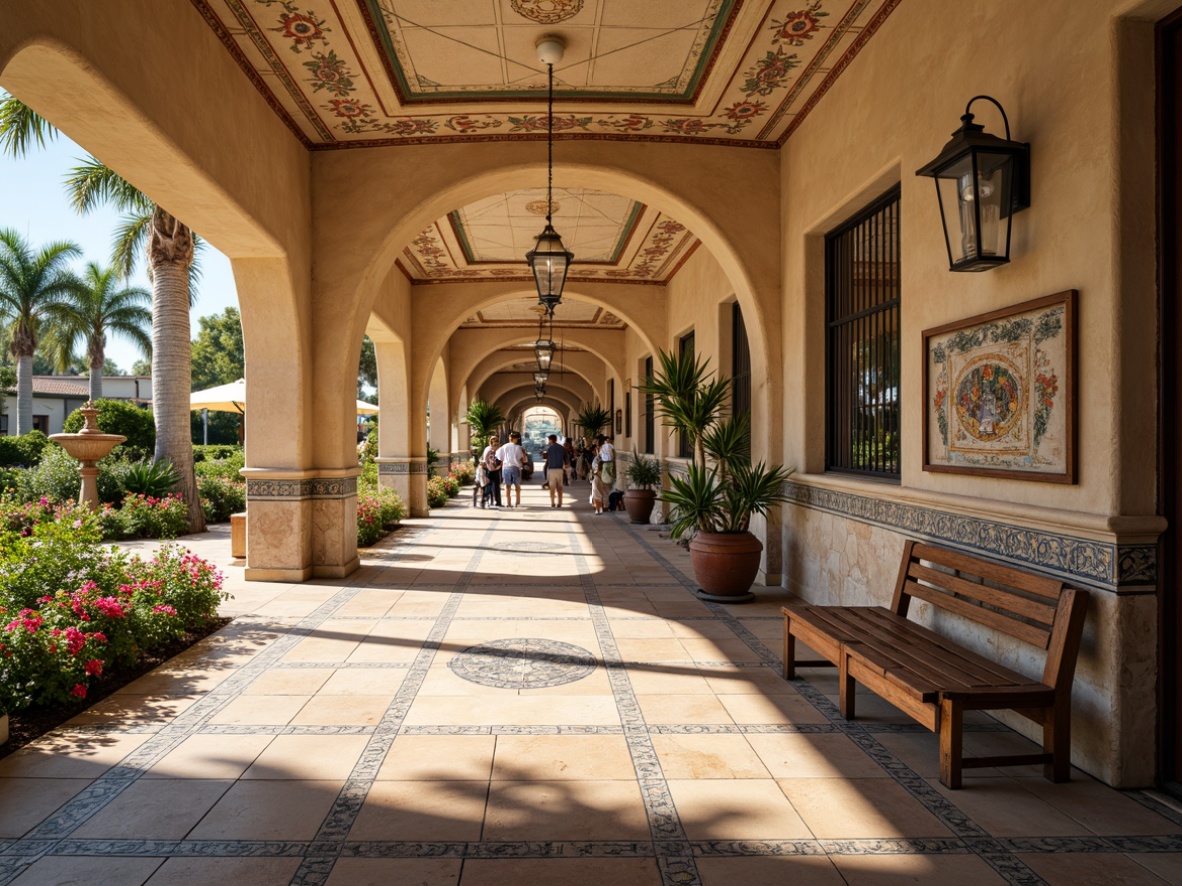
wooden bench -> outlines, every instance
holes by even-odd
[[[798,666],[837,666],[842,717],[852,721],[855,715],[855,684],[860,682],[940,736],[940,781],[951,790],[962,786],[962,768],[1043,763],[1046,777],[1059,783],[1070,778],[1070,696],[1088,598],[1087,593],[1023,570],[931,545],[909,541],[905,547],[891,608],[794,605],[784,607],[784,677],[792,680]],[[1041,682],[1025,677],[906,618],[913,597],[1047,651]],[[1043,726],[1043,753],[963,758],[963,713],[967,710],[1013,710]],[[794,654],[797,638],[824,657],[823,661],[797,661]]]

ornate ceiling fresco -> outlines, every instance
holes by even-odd
[[[535,296],[528,296],[499,303],[481,310],[461,324],[461,328],[508,327],[517,327],[537,330],[541,309]],[[623,329],[626,324],[620,318],[599,306],[589,302],[565,299],[555,313],[553,328],[590,328]],[[532,351],[532,335],[530,343],[521,347]],[[567,351],[579,350],[576,346],[564,346]],[[512,346],[504,350],[513,350]]]
[[[782,145],[901,0],[429,0],[192,0],[274,109],[310,149],[326,149],[369,145],[544,137],[546,73],[533,48],[538,37],[551,32],[567,41],[567,56],[556,68],[555,137],[688,141],[773,148]]]
[[[564,243],[575,256],[568,282],[591,282],[666,283],[700,244],[696,237],[675,219],[625,197],[586,189],[557,188],[554,192],[553,221],[562,233]],[[523,256],[533,247],[546,215],[546,193],[544,188],[520,190],[482,200],[450,213],[420,234],[404,250],[397,264],[413,283],[428,283],[488,279],[531,281]]]

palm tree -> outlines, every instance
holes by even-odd
[[[105,269],[92,261],[87,266],[78,290],[52,308],[54,331],[50,338],[58,366],[63,368],[72,361],[79,345],[84,345],[89,369],[89,397],[94,402],[102,397],[103,368],[108,334],[118,334],[130,339],[148,356],[153,352],[149,328],[151,324],[151,297],[148,291],[140,287],[119,288],[117,272],[113,267]]]
[[[178,487],[189,507],[189,532],[203,531],[205,525],[194,472],[190,425],[191,361],[190,325],[191,285],[199,272],[193,258],[201,243],[187,226],[92,156],[70,172],[66,185],[75,208],[84,214],[101,204],[110,204],[125,214],[115,235],[112,261],[121,276],[128,277],[146,245],[149,276],[152,282],[153,411],[157,430],[155,460],[171,462],[182,478]],[[27,152],[36,143],[41,145],[58,134],[49,123],[11,95],[0,100],[0,148],[17,157]]]
[[[16,433],[20,435],[32,431],[32,364],[38,341],[56,306],[78,291],[79,282],[69,269],[68,262],[82,253],[78,246],[68,242],[52,243],[35,252],[20,234],[12,229],[0,229],[0,313],[9,324],[10,351],[16,359],[17,405]]]

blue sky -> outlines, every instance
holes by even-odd
[[[85,216],[76,215],[65,195],[64,180],[68,171],[87,152],[62,135],[42,149],[36,149],[24,158],[16,159],[0,156],[0,227],[14,228],[35,247],[59,240],[68,240],[78,244],[84,255],[77,263],[79,271],[89,260],[109,265],[112,238],[120,214],[111,209],[101,208]],[[191,317],[193,336],[198,328],[198,317],[222,312],[228,306],[238,307],[238,298],[229,260],[208,244],[202,253],[202,275]],[[108,342],[107,356],[126,372],[142,355],[136,347],[117,337]],[[142,261],[132,283],[151,290]]]

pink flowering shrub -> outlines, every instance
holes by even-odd
[[[168,539],[175,538],[187,530],[188,508],[179,494],[170,493],[160,498],[142,494],[128,493],[124,498],[118,510],[104,509],[104,533],[106,538],[151,538]]]
[[[375,543],[390,532],[406,514],[406,508],[400,496],[392,490],[380,488],[360,488],[358,493],[357,510],[358,546],[367,547]]]
[[[85,698],[92,679],[102,676],[105,670],[132,664],[141,653],[164,647],[216,617],[218,605],[229,596],[222,591],[223,576],[213,565],[174,545],[165,546],[153,558],[128,557],[98,547],[95,516],[90,523],[57,520],[37,525],[29,535],[0,528],[0,548],[40,563],[53,562],[55,553],[68,557],[69,572],[10,570],[11,560],[0,569],[0,710],[14,710],[37,704],[54,704]],[[84,539],[76,547],[90,550],[90,559],[82,563],[60,536],[73,534]],[[41,594],[27,603],[30,575],[44,581]]]

